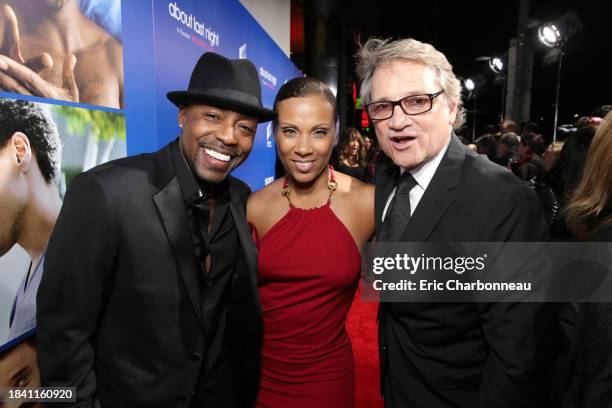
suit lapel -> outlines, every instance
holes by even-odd
[[[195,258],[189,224],[179,183],[176,177],[169,149],[166,147],[157,154],[155,165],[154,183],[162,189],[152,197],[156,206],[168,240],[175,259],[175,263],[184,283],[199,323],[203,327],[203,315],[198,276],[197,262]]]
[[[423,242],[427,241],[433,231],[450,205],[454,200],[454,195],[447,190],[436,188],[431,190],[428,188],[418,205],[416,210],[410,219],[404,232],[401,237],[401,242]]]
[[[447,151],[413,214],[408,223],[406,229],[402,235],[401,241],[406,242],[422,242],[427,241],[449,207],[454,202],[456,194],[455,187],[459,185],[461,177],[461,172],[465,156],[465,149],[457,137],[453,134]]]
[[[230,184],[233,193],[230,205],[231,212],[240,242],[244,254],[247,267],[246,276],[242,276],[252,293],[253,299],[259,299],[257,284],[257,264],[258,254],[249,230],[244,209],[244,205],[236,189],[233,188],[234,180],[230,178]]]

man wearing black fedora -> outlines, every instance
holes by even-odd
[[[65,406],[84,407],[213,407],[254,406],[257,392],[262,324],[256,281],[257,257],[246,222],[244,210],[249,187],[228,174],[249,156],[258,123],[274,119],[275,113],[262,106],[259,79],[255,66],[247,60],[230,60],[210,52],[198,59],[187,90],[168,93],[168,97],[179,109],[180,137],[159,151],[110,162],[79,175],[71,183],[47,250],[45,268],[38,294],[37,339],[42,383],[46,386],[76,387],[76,402]]]

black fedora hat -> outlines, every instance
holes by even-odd
[[[202,103],[247,114],[257,118],[259,122],[265,122],[273,119],[277,116],[275,112],[263,106],[261,100],[261,88],[258,73],[253,63],[245,59],[232,60],[212,52],[207,52],[200,57],[193,70],[187,91],[173,91],[167,93],[168,99],[178,107],[194,103]]]

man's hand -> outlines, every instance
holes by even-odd
[[[43,53],[37,56],[31,58],[26,61],[23,57],[21,51],[19,29],[17,18],[12,8],[8,5],[4,5],[2,8],[2,13],[5,21],[3,41],[0,45],[0,54],[5,55],[18,63],[28,67],[38,74],[53,67],[53,61],[51,57],[48,53]]]
[[[74,68],[76,64],[76,57],[71,54],[64,61],[62,77],[62,87],[57,87],[41,77],[40,75],[25,65],[19,63],[3,55],[0,55],[0,89],[10,92],[27,95],[31,95],[60,100],[79,101],[79,94],[74,75]]]
[[[62,87],[55,86],[40,76],[41,73],[53,67],[53,59],[47,52],[26,60],[22,56],[17,18],[12,8],[8,5],[4,5],[2,11],[5,21],[3,42],[0,46],[0,90],[27,95],[33,95],[53,99],[66,100],[79,102],[79,94],[74,75],[74,68],[76,64],[76,59],[75,55],[69,55],[64,62],[62,76]]]

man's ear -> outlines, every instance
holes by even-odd
[[[187,113],[188,106],[182,105],[179,107],[178,116],[178,124],[181,129],[184,127]]]
[[[458,111],[458,104],[455,102],[449,101],[449,123],[451,126],[454,125]]]
[[[10,145],[13,150],[16,162],[23,172],[27,171],[30,165],[32,158],[32,151],[30,145],[29,139],[24,133],[20,132],[16,132],[12,135]]]

